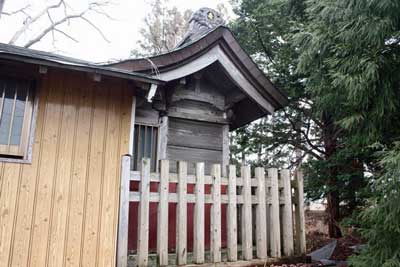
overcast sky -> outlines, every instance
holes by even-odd
[[[123,59],[128,57],[130,52],[133,48],[137,47],[136,42],[140,38],[139,31],[143,24],[143,20],[146,14],[149,10],[148,0],[112,0],[114,4],[106,8],[107,13],[116,20],[110,20],[98,15],[94,15],[89,18],[102,30],[110,42],[106,42],[97,32],[82,21],[76,21],[68,25],[63,26],[63,30],[80,42],[76,43],[68,39],[59,34],[56,34],[57,41],[54,46],[50,35],[44,40],[30,48],[54,52],[95,62],[101,62],[113,59]],[[22,26],[23,20],[23,15],[15,15],[11,17],[2,16],[0,23],[0,42],[8,43],[15,32]],[[181,10],[190,9],[194,11],[202,7],[216,8],[219,3],[223,3],[231,10],[229,0],[169,0],[170,6],[176,6]],[[5,0],[4,12],[13,11],[30,4],[30,8],[29,12],[33,14],[42,8],[47,4],[57,2],[57,0]],[[75,11],[81,11],[87,6],[88,0],[66,0]],[[44,19],[37,28],[33,28],[31,33],[24,36],[18,44],[24,43],[40,28],[46,27]]]

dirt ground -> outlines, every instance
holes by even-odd
[[[328,228],[326,222],[326,215],[324,211],[306,211],[306,230],[307,250],[307,254],[326,245],[334,240],[328,237]],[[361,244],[362,240],[355,232],[347,228],[345,236],[337,240],[337,246],[335,250],[331,259],[341,261],[346,261],[349,256],[352,255],[353,251],[350,247],[356,245]],[[283,267],[311,267],[320,266],[317,264],[307,264],[297,263],[299,264],[276,265],[272,265],[272,267],[278,266]]]
[[[271,267],[279,267],[277,266],[282,267],[313,267],[316,265],[314,264],[307,264],[300,263],[296,264],[292,264],[288,265],[289,264],[277,265],[271,265]]]
[[[306,231],[307,249],[309,253],[335,240],[328,237],[328,228],[326,222],[326,216],[324,211],[306,211]],[[331,259],[336,260],[345,261],[351,254],[352,256],[353,251],[350,247],[361,244],[362,242],[361,237],[351,229],[346,229],[343,237],[337,240],[337,246],[335,250]]]

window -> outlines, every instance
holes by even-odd
[[[141,159],[145,157],[151,159],[151,171],[155,172],[157,169],[157,156],[158,150],[157,152],[158,140],[158,127],[154,126],[139,124],[135,124],[134,136],[133,159],[133,170],[140,170],[141,163]]]
[[[32,101],[32,85],[31,81],[0,77],[0,157],[4,157],[20,159],[25,159],[27,155],[30,128],[31,124],[33,106]]]

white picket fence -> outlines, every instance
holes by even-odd
[[[252,179],[250,166],[241,166],[241,177],[236,177],[236,166],[230,165],[227,171],[228,177],[221,177],[221,166],[216,164],[211,167],[211,175],[205,175],[204,163],[196,163],[194,175],[187,175],[187,163],[182,161],[177,163],[177,173],[169,173],[169,160],[160,160],[160,173],[150,173],[150,160],[143,158],[140,172],[131,171],[131,156],[124,156],[122,161],[120,210],[118,236],[117,267],[126,267],[128,260],[128,232],[129,202],[139,202],[137,253],[136,262],[138,266],[149,266],[149,202],[158,202],[157,252],[158,264],[162,266],[168,266],[168,203],[176,203],[176,265],[187,265],[187,203],[195,203],[194,226],[193,263],[198,264],[205,264],[205,240],[204,225],[205,219],[204,208],[207,203],[212,204],[211,213],[210,251],[212,264],[221,262],[221,204],[227,205],[227,261],[232,262],[238,262],[238,247],[241,252],[241,261],[253,261],[253,250],[256,249],[255,258],[264,261],[270,258],[276,258],[304,254],[306,249],[305,242],[303,191],[303,177],[300,171],[295,172],[293,179],[289,170],[268,169],[260,168],[255,168],[255,178]],[[130,181],[136,181],[140,182],[139,192],[129,192]],[[238,209],[241,213],[240,228],[241,244],[238,244],[238,236],[237,213]],[[159,182],[159,189],[157,193],[150,192],[150,182]],[[177,183],[177,193],[169,193],[169,183]],[[195,184],[195,194],[187,193],[187,184]],[[211,194],[205,194],[204,189],[205,183],[212,186]],[[227,194],[221,194],[221,186],[227,186]],[[256,232],[254,241],[252,230]]]

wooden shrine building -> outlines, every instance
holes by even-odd
[[[134,166],[137,166],[142,155],[156,159],[168,158],[171,162],[184,159],[191,162],[204,161],[208,165],[212,163],[221,163],[228,166],[229,153],[228,133],[255,120],[268,114],[273,114],[275,110],[286,105],[287,99],[284,93],[274,86],[271,82],[239,45],[229,29],[224,26],[219,14],[212,9],[202,8],[193,15],[189,23],[189,28],[185,37],[172,52],[148,58],[125,60],[108,66],[132,72],[141,72],[166,83],[162,86],[154,86],[147,92],[136,95],[135,114],[135,124],[137,124],[137,139],[132,151],[135,159]],[[152,135],[154,140],[150,137],[152,129],[145,126],[158,126],[158,132]],[[155,134],[159,135],[158,149],[145,149],[157,143]],[[137,146],[139,138],[146,138],[143,142],[144,147]],[[141,136],[146,129],[149,136]],[[151,155],[155,150],[159,155]],[[171,168],[175,168],[175,164],[171,164]]]
[[[212,166],[219,163],[222,167],[222,176],[227,176],[226,167],[229,163],[229,132],[284,107],[288,101],[285,94],[275,87],[240,46],[217,12],[204,8],[194,13],[190,22],[188,33],[172,52],[148,58],[133,59],[102,65],[40,51],[0,43],[0,266],[116,266],[120,240],[136,234],[121,231],[124,226],[138,221],[137,206],[131,205],[128,218],[122,212],[127,206],[123,199],[124,182],[121,178],[121,157],[131,155],[128,168],[134,173],[143,173],[142,158],[148,158],[148,172],[159,173],[161,160],[168,160],[170,173],[178,173],[177,162],[187,161],[187,176],[196,174],[195,162],[205,162],[205,175],[210,175]],[[150,220],[157,214],[157,206],[149,206]],[[141,178],[127,186],[132,190],[140,184]],[[136,250],[136,241],[129,241],[131,250]],[[150,240],[149,248],[156,247],[155,241]],[[156,229],[150,226],[148,230],[151,236]],[[136,232],[137,226],[132,226],[129,231]]]

